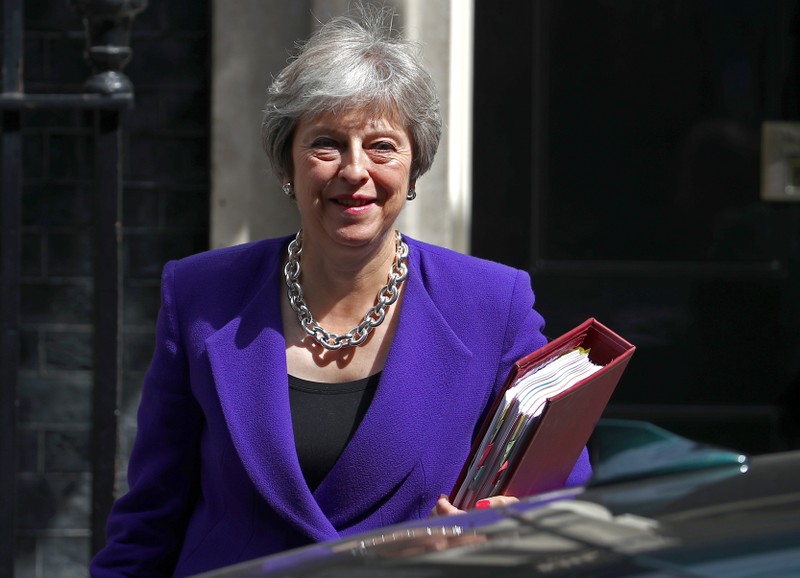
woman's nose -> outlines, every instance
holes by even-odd
[[[339,173],[341,177],[355,184],[367,178],[367,166],[368,160],[365,153],[361,147],[350,147],[344,153],[341,158],[341,165]]]

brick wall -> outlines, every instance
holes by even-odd
[[[90,404],[92,380],[92,113],[71,111],[28,111],[23,113],[24,166],[21,315],[21,348],[18,421],[17,578],[86,577],[90,544]],[[166,260],[207,249],[209,186],[209,3],[205,0],[175,0],[153,3],[135,19],[132,44],[135,56],[125,70],[135,85],[136,104],[124,118],[124,263],[124,371],[119,459],[120,491],[125,491],[124,470],[135,425],[135,414],[141,379],[151,356],[160,271]],[[79,91],[89,72],[82,55],[84,39],[81,22],[65,0],[25,0],[25,88],[27,92]]]

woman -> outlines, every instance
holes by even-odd
[[[93,576],[185,576],[321,540],[327,540],[407,520],[458,511],[442,495],[450,491],[469,452],[475,431],[514,360],[546,343],[527,273],[408,239],[395,231],[395,222],[406,201],[413,199],[416,179],[430,168],[438,144],[442,123],[432,81],[415,57],[414,47],[390,32],[385,12],[364,14],[364,23],[340,17],[323,26],[272,84],[263,120],[263,144],[287,194],[296,200],[302,227],[298,235],[208,252],[170,263],[164,268],[156,350],[143,387],[137,439],[129,464],[130,491],[115,504],[108,526],[108,546],[93,560]],[[591,470],[584,454],[568,483],[583,483]],[[496,505],[510,498],[494,497],[486,505]]]

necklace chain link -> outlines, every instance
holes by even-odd
[[[408,248],[399,231],[395,231],[397,252],[387,283],[378,293],[376,297],[377,302],[365,315],[359,325],[342,334],[331,333],[322,328],[312,315],[305,302],[299,279],[301,270],[300,258],[302,251],[302,229],[290,243],[288,249],[288,260],[284,268],[288,299],[304,331],[323,347],[329,350],[338,350],[345,347],[358,346],[364,342],[372,330],[384,321],[388,308],[397,301],[401,284],[406,278],[408,274],[407,262]]]

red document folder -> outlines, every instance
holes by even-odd
[[[518,380],[568,351],[579,347],[589,350],[589,359],[602,368],[563,391],[548,398],[541,414],[533,425],[533,430],[521,451],[515,452],[516,458],[506,466],[508,470],[503,483],[496,493],[506,495],[521,497],[556,489],[563,486],[603,412],[635,349],[633,345],[591,317],[578,326],[516,362],[508,375],[504,387],[486,421],[481,427],[470,456],[465,464],[450,496],[456,506],[462,509],[473,507],[475,500],[489,496],[464,496],[461,501],[456,500],[462,485],[466,483],[469,468],[506,390],[516,384]]]

